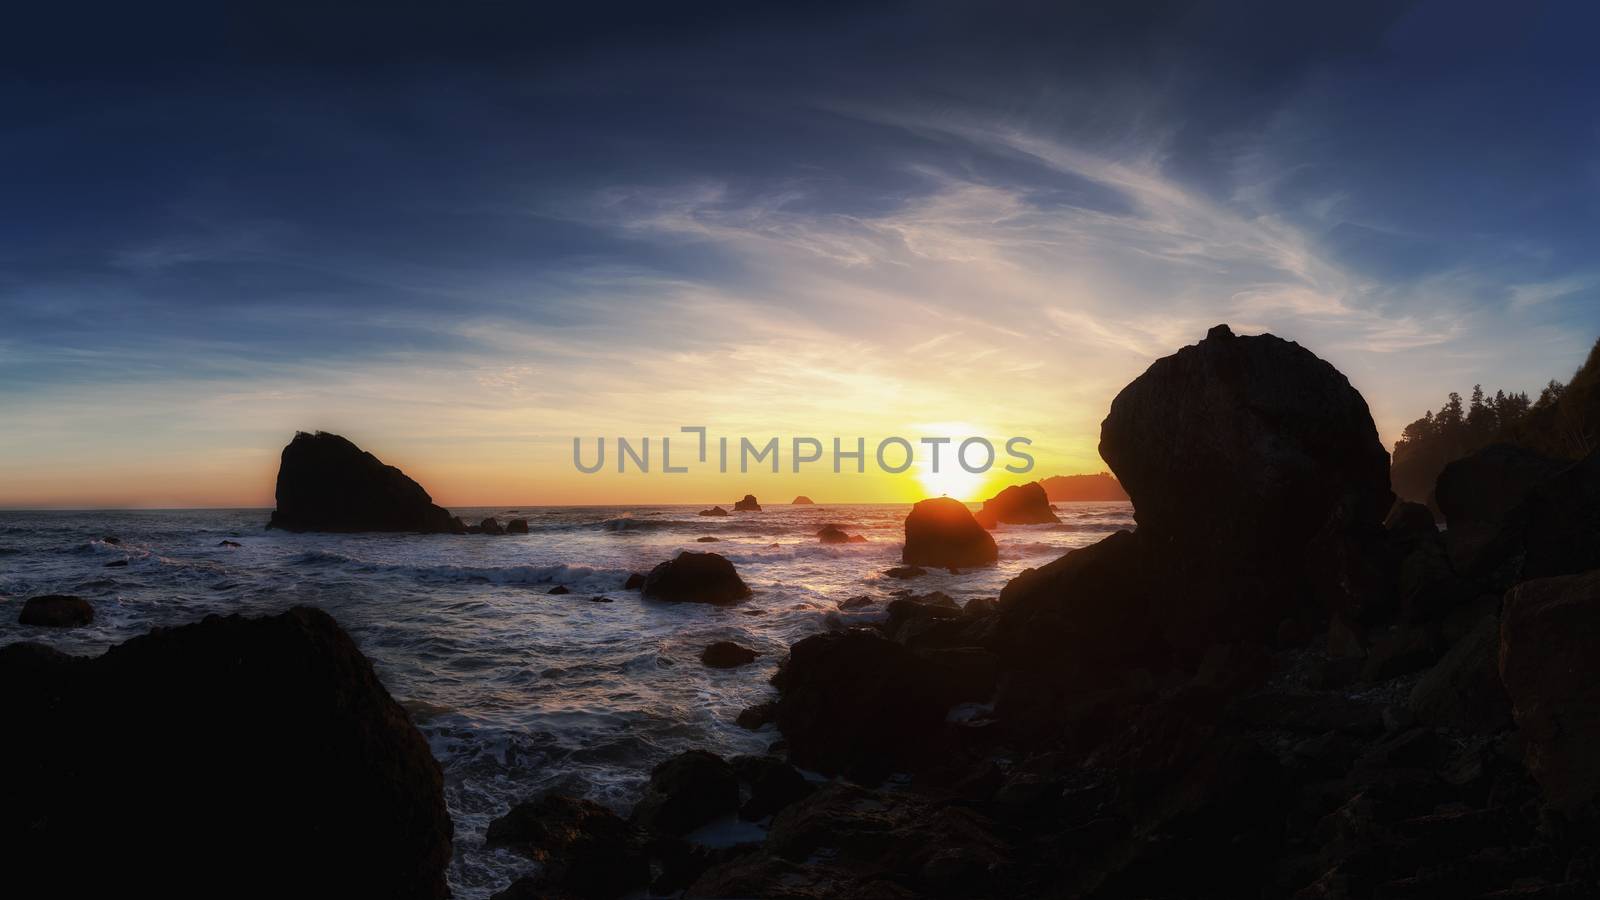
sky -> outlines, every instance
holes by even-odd
[[[1214,323],[1294,339],[1336,365],[1368,399],[1384,443],[1454,389],[1529,390],[1572,373],[1600,331],[1600,56],[1591,49],[1600,11],[1586,3],[813,3],[787,10],[754,3],[553,4],[291,3],[21,5],[0,40],[0,506],[271,506],[278,453],[297,430],[335,430],[413,475],[444,505],[771,501],[805,492],[820,502],[911,500],[938,492],[979,500],[1010,481],[1100,469],[1098,427],[1114,394],[1157,358],[1199,340]],[[876,441],[888,436],[1029,437],[1031,475],[908,472],[835,475],[826,461],[791,472],[791,437]],[[571,441],[672,436],[676,465],[691,427],[785,444],[782,472],[577,473]]]

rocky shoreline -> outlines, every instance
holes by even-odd
[[[1364,400],[1336,369],[1294,343],[1217,327],[1201,342],[1157,362],[1117,397],[1102,428],[1101,453],[1133,501],[1138,525],[1012,579],[997,599],[902,592],[873,627],[837,627],[794,643],[773,679],[774,699],[739,715],[739,725],[773,734],[768,753],[727,758],[696,749],[661,763],[629,816],[559,793],[527,798],[489,826],[485,843],[528,857],[534,870],[497,897],[1024,897],[1560,898],[1597,896],[1600,708],[1600,454],[1569,462],[1501,444],[1447,467],[1436,488],[1445,531],[1424,506],[1393,502],[1386,455]],[[247,880],[235,893],[266,896],[307,888],[347,896],[442,896],[452,833],[437,762],[349,638],[326,613],[300,608],[268,619],[216,618],[135,638],[94,659],[68,657],[31,642],[0,647],[0,691],[17,735],[0,752],[11,773],[0,810],[0,843],[85,890],[159,885],[179,895]],[[987,523],[1053,519],[1037,485],[999,496],[977,517],[956,501],[924,500],[908,516],[900,577],[995,562]],[[312,466],[308,485],[358,479],[361,496],[384,495],[383,530],[457,531],[416,483],[340,438],[316,435],[333,468]],[[643,602],[739,605],[751,592],[725,557],[687,551],[628,582]],[[309,490],[280,474],[278,527],[352,529],[377,519]],[[42,598],[27,615],[67,627],[84,619],[69,598]],[[734,819],[760,825],[759,840],[708,840],[703,830]],[[733,643],[706,648],[705,666],[745,666],[756,653]],[[117,836],[103,869],[72,865],[81,852],[102,853],[106,834]],[[178,834],[189,866],[177,875],[166,865]]]

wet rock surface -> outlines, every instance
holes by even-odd
[[[905,522],[905,542],[901,561],[908,566],[964,567],[992,565],[997,561],[998,551],[994,540],[978,522],[964,504],[948,498],[936,498],[920,501],[914,505]]]
[[[691,602],[718,605],[732,605],[750,596],[751,591],[738,575],[732,563],[719,554],[684,551],[672,560],[657,565],[644,579],[641,589],[645,597],[674,602]]]

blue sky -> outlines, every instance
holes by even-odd
[[[1600,330],[1600,58],[1589,45],[1600,19],[1589,4],[1447,4],[1150,3],[814,4],[793,12],[753,4],[551,5],[122,5],[94,14],[35,5],[0,40],[0,198],[0,505],[269,503],[276,452],[296,428],[333,428],[416,471],[445,503],[681,497],[651,481],[573,482],[567,456],[572,434],[658,434],[697,422],[749,434],[886,434],[949,424],[1034,437],[1049,471],[1095,471],[1098,422],[1114,393],[1155,358],[1196,340],[1215,322],[1292,337],[1337,364],[1367,396],[1386,442],[1451,389],[1529,389],[1572,372]]]

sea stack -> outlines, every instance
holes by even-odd
[[[923,500],[914,505],[905,522],[905,542],[901,560],[904,564],[962,568],[991,565],[998,561],[997,544],[962,502],[946,497]]]
[[[299,432],[283,450],[276,488],[276,506],[267,527],[302,532],[391,532],[462,533],[461,523],[438,505],[418,483],[341,436],[325,432]]]
[[[799,495],[792,501],[792,505],[813,505],[812,499],[804,495]]]
[[[737,501],[734,505],[734,511],[754,511],[758,512],[762,509],[756,498],[750,494],[746,494],[743,498]]]
[[[1029,484],[1008,486],[994,497],[985,501],[982,507],[975,515],[976,520],[985,528],[992,529],[999,524],[1046,524],[1059,522],[1058,517],[1052,512],[1044,487],[1035,481]]]

